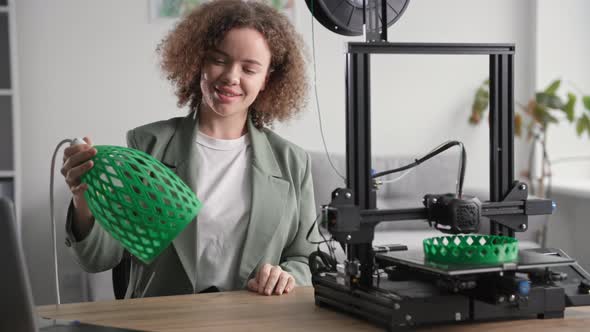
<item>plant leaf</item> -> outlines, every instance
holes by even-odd
[[[555,94],[558,89],[562,80],[558,79],[554,81],[544,90],[544,94],[545,93],[549,95],[555,95]]]
[[[576,126],[576,131],[579,137],[580,136],[581,136],[584,131],[587,130],[588,130],[590,134],[590,119],[587,114],[583,114],[578,120]]]
[[[581,117],[580,119],[579,117],[578,122],[576,122],[576,134],[578,134],[578,136],[582,136],[582,132],[584,132],[584,124]]]
[[[531,116],[534,114],[534,110],[536,106],[537,108],[537,103],[535,99],[530,99],[526,107],[525,114]]]
[[[472,113],[469,122],[473,124],[478,124],[481,120],[485,111],[488,107],[489,103],[489,92],[485,89],[483,85],[477,89],[472,107]]]
[[[541,105],[536,105],[533,111],[533,119],[543,127],[545,127],[545,119],[547,111],[545,107]]]
[[[590,95],[585,95],[587,96],[583,96],[582,100],[584,105],[586,109],[586,110],[590,111]]]
[[[518,113],[514,115],[514,134],[519,137],[522,135],[522,116]]]
[[[569,92],[568,95],[568,100],[567,102],[562,109],[562,111],[566,114],[567,118],[570,123],[573,122],[574,118],[574,109],[577,97],[573,93]]]
[[[548,123],[559,123],[559,120],[555,117],[549,112],[546,112],[545,117],[545,122]]]
[[[543,92],[541,92],[536,94],[536,99],[537,103],[548,108],[555,109],[563,109],[564,105],[564,104],[560,97]]]
[[[583,121],[585,122],[585,126],[586,132],[587,130],[590,137],[590,116],[589,118],[587,114],[584,114],[582,118],[584,119]]]

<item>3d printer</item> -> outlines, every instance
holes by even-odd
[[[514,180],[514,109],[513,82],[515,45],[510,44],[387,43],[387,28],[397,20],[407,7],[409,0],[305,0],[313,16],[328,29],[344,35],[366,35],[367,42],[348,42],[346,57],[346,133],[347,187],[333,190],[331,203],[322,207],[324,225],[335,240],[341,244],[346,253],[346,260],[338,264],[331,255],[317,251],[309,257],[316,304],[344,311],[365,318],[390,330],[411,326],[457,322],[533,318],[561,318],[567,306],[590,305],[590,275],[563,251],[556,249],[520,250],[515,261],[492,264],[441,264],[430,261],[423,251],[412,251],[401,245],[378,249],[372,247],[375,225],[387,221],[424,219],[446,233],[459,234],[479,232],[481,218],[490,218],[489,234],[515,238],[515,233],[528,230],[528,215],[551,214],[556,207],[552,201],[544,199],[529,199],[527,184]],[[456,194],[424,195],[423,208],[385,210],[376,209],[375,179],[380,175],[371,172],[370,59],[372,54],[469,54],[489,55],[490,97],[490,200],[485,202],[462,196],[460,190]]]

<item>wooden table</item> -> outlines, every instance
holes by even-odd
[[[60,319],[75,320],[90,323],[152,331],[230,331],[234,332],[257,331],[376,331],[383,330],[367,322],[338,312],[315,306],[312,287],[300,287],[290,294],[279,296],[263,296],[245,291],[137,299],[40,306],[37,311],[44,317]],[[438,331],[533,331],[537,332],[550,331],[590,331],[590,307],[567,308],[565,319],[525,320],[473,324],[467,323],[444,326],[428,329]]]

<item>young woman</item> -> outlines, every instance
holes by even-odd
[[[153,264],[145,267],[133,260],[126,297],[158,296],[199,292],[214,289],[225,291],[245,288],[264,295],[290,293],[296,285],[310,285],[311,278],[307,260],[314,248],[305,237],[315,217],[310,161],[306,152],[265,127],[276,121],[286,120],[302,109],[307,88],[301,39],[286,17],[267,5],[253,1],[219,0],[203,4],[183,19],[158,47],[163,71],[175,88],[179,107],[188,106],[191,112],[186,116],[144,125],[127,132],[127,142],[130,147],[145,151],[169,166],[195,191],[203,206],[196,221],[191,223]],[[84,199],[84,192],[88,187],[80,182],[80,176],[93,167],[91,159],[96,151],[87,137],[87,145],[70,146],[65,150],[62,172],[73,195],[66,227],[69,246],[82,267],[89,272],[105,271],[114,267],[122,260],[124,248],[96,223]]]

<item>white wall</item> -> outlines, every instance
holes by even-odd
[[[543,89],[555,79],[559,78],[563,79],[561,91],[564,95],[568,91],[578,94],[590,95],[590,41],[588,34],[590,30],[590,21],[587,16],[590,11],[590,2],[583,0],[565,0],[559,1],[539,0],[538,7],[538,32],[537,41],[538,45],[537,78],[535,83],[538,89]],[[557,126],[549,126],[548,137],[548,153],[552,159],[556,159],[574,156],[590,156],[590,137],[586,133],[581,137],[576,136],[575,125],[564,121]],[[561,178],[565,180],[584,178],[590,182],[590,161],[582,163],[578,162],[557,164],[552,168],[557,179]],[[584,110],[578,98],[577,114],[584,112],[590,116],[589,112]]]
[[[168,22],[148,22],[148,0],[102,1],[56,0],[52,1],[18,0],[17,16],[22,107],[20,134],[23,160],[23,231],[36,302],[40,304],[53,303],[50,232],[48,210],[49,161],[56,144],[64,138],[91,134],[97,144],[124,144],[124,134],[127,129],[151,121],[179,115],[170,88],[158,72],[154,48],[172,24]],[[373,77],[374,153],[422,154],[445,139],[456,138],[466,142],[470,160],[467,186],[488,186],[488,132],[485,124],[478,128],[468,127],[467,120],[475,87],[487,76],[487,59],[483,57],[468,58],[395,56],[391,58],[375,57]],[[431,42],[517,43],[515,80],[516,98],[523,100],[532,93],[534,86],[534,25],[535,1],[453,0],[446,1],[412,0],[405,14],[390,31],[390,41]],[[328,147],[333,151],[344,152],[344,69],[343,42],[353,39],[336,36],[315,22],[319,97]],[[277,126],[277,130],[287,138],[308,149],[321,150],[321,144],[314,104],[310,102],[309,111],[287,125]],[[62,285],[70,287],[81,283],[80,272],[61,246]],[[296,25],[310,46],[310,16],[302,1],[297,0]],[[58,177],[56,198],[59,229],[63,230],[67,190]],[[72,293],[62,296],[65,302],[79,299],[79,294]]]

